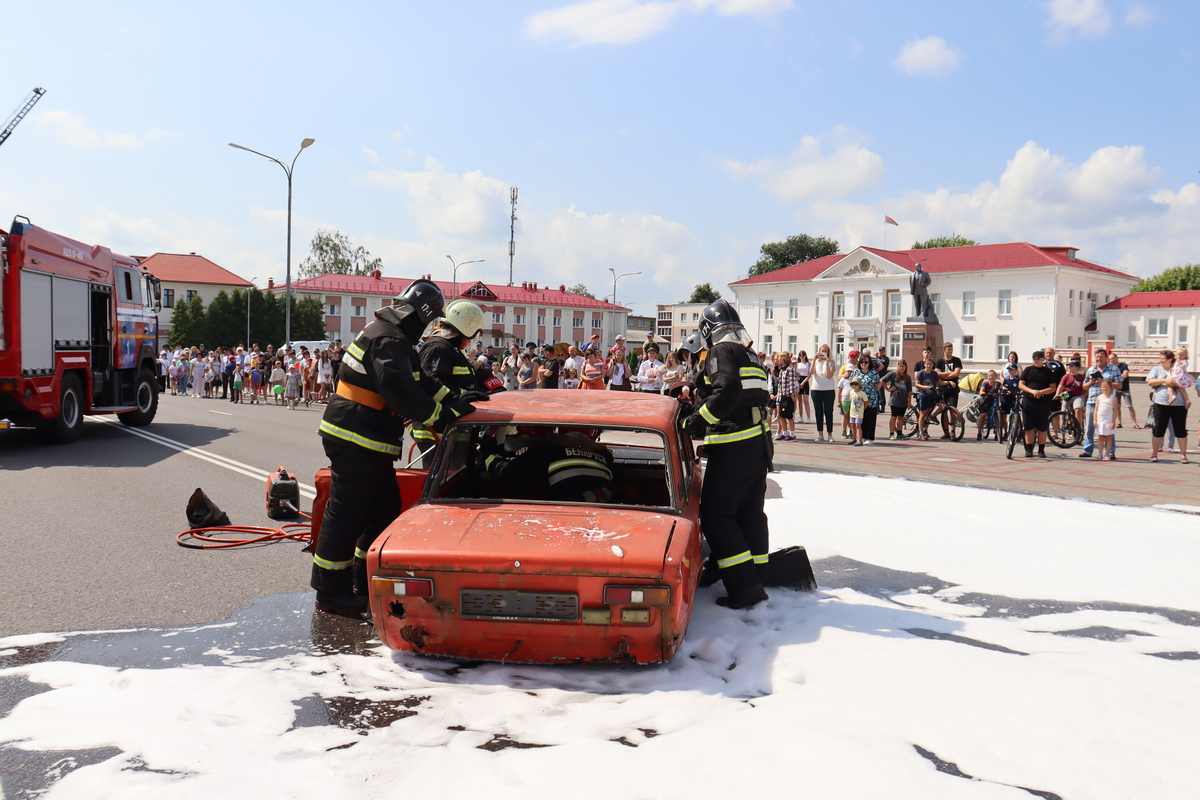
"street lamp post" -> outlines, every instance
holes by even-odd
[[[256,154],[280,165],[287,177],[288,187],[286,270],[285,342],[291,342],[291,238],[292,216],[292,183],[294,166],[301,152],[316,141],[311,138],[304,138],[301,143],[300,149],[289,166],[278,159],[244,146],[230,142],[229,146]]]
[[[457,269],[465,264],[474,263],[482,263],[485,259],[472,260],[455,263],[453,258],[449,255],[445,256],[451,261],[453,267],[452,276],[453,289],[452,290],[452,299],[457,297]]]
[[[615,271],[615,269],[610,267],[608,270],[614,274],[613,285],[612,303],[615,308],[617,304],[617,281],[621,278],[633,275],[643,274],[640,271],[625,273],[618,275]],[[617,334],[615,320],[616,322],[616,309],[614,308],[613,313],[613,319],[612,326],[613,330],[612,335],[614,342]]]
[[[250,345],[250,289],[254,287],[254,284],[257,279],[257,275],[250,280],[251,286],[247,288],[246,293],[247,297],[246,302],[246,323],[247,329],[245,345],[247,353],[249,351]]]

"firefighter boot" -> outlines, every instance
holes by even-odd
[[[728,592],[728,596],[716,599],[718,605],[734,609],[750,608],[769,598],[758,576],[758,568],[751,562],[744,562],[730,567],[722,568],[721,573],[722,580]]]

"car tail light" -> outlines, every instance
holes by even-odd
[[[383,596],[396,596],[426,598],[432,597],[434,592],[434,585],[432,579],[424,578],[380,577],[376,576],[371,579],[371,589],[373,594]]]
[[[605,585],[604,590],[604,601],[607,606],[664,606],[669,604],[670,598],[670,587],[655,585],[625,586]]]

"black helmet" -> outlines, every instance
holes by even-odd
[[[393,306],[397,307],[404,319],[400,324],[401,329],[411,337],[419,337],[429,323],[443,316],[444,308],[444,297],[441,291],[432,281],[420,279],[415,281],[393,300]]]
[[[707,347],[712,348],[714,330],[727,325],[741,325],[740,317],[736,309],[725,299],[719,299],[706,307],[701,314],[699,322],[699,333]]]
[[[681,350],[694,354],[699,353],[704,347],[704,343],[698,331],[687,336],[683,341]]]

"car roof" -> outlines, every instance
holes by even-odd
[[[630,392],[553,389],[540,389],[529,391],[508,391],[492,394],[489,401],[476,404],[474,412],[462,418],[463,422],[502,424],[512,422],[546,422],[580,426],[614,425],[667,430],[672,429],[679,404],[675,399],[658,394]]]

